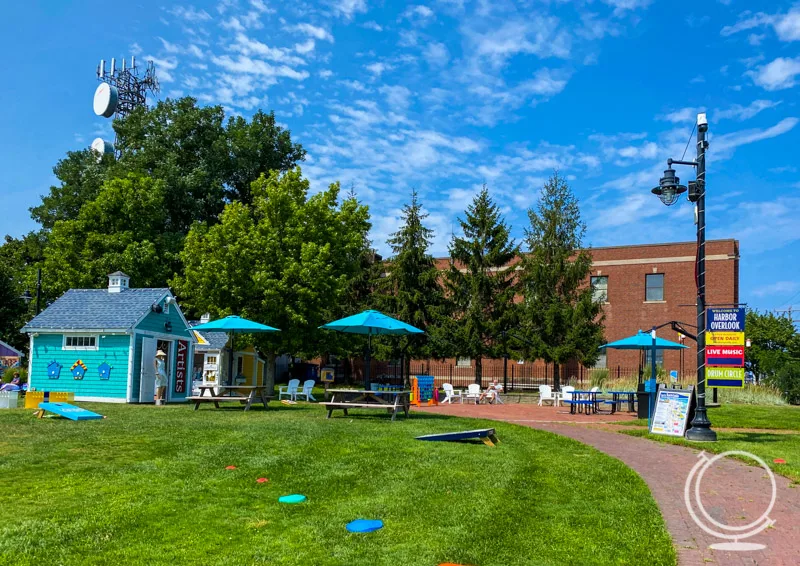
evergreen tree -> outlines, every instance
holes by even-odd
[[[482,357],[500,357],[503,353],[502,334],[512,327],[515,312],[513,306],[515,291],[514,269],[508,266],[518,255],[518,247],[510,237],[509,229],[501,217],[499,208],[491,199],[488,189],[484,186],[467,208],[465,220],[458,219],[464,237],[453,236],[450,246],[450,266],[445,278],[448,302],[452,316],[447,325],[447,332],[453,355],[471,357],[475,362],[476,383],[482,383]]]
[[[604,342],[602,304],[593,300],[589,280],[592,263],[591,253],[581,247],[586,228],[581,220],[578,202],[565,180],[555,173],[544,185],[538,208],[528,210],[530,226],[526,231],[525,242],[529,252],[522,259],[520,273],[520,289],[523,299],[520,308],[520,328],[525,341],[520,345],[524,356],[530,359],[543,359],[554,364],[554,385],[557,390],[560,384],[559,366],[575,359],[588,366],[597,360],[599,346]]]
[[[404,373],[408,377],[411,359],[422,359],[439,356],[439,352],[435,344],[439,326],[444,316],[444,294],[440,282],[440,274],[429,251],[434,232],[422,223],[426,216],[419,201],[417,192],[413,190],[410,204],[405,205],[402,212],[402,225],[387,241],[392,251],[392,256],[384,265],[385,277],[380,280],[376,301],[379,309],[394,317],[423,330],[425,334],[397,336],[379,342],[378,352],[392,359],[404,358]]]

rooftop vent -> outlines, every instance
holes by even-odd
[[[108,275],[109,280],[108,289],[108,293],[119,293],[129,288],[129,283],[130,277],[121,271],[117,271]]]

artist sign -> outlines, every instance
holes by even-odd
[[[178,339],[177,344],[175,391],[177,393],[184,393],[186,389],[187,359],[188,353],[188,342]]]

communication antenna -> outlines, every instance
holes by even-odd
[[[124,58],[121,63],[121,68],[116,68],[116,59],[112,57],[109,71],[106,71],[106,61],[101,59],[97,68],[96,75],[101,84],[96,89],[93,101],[93,108],[96,115],[108,118],[124,118],[137,108],[145,106],[148,91],[154,94],[160,92],[160,87],[155,71],[155,67],[153,61],[148,61],[146,69],[141,75],[134,56],[132,56],[128,67]],[[115,154],[114,143],[98,138],[93,141],[91,148],[98,153],[100,159],[105,154]]]

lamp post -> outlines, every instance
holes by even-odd
[[[690,429],[686,433],[686,439],[696,441],[717,441],[716,432],[711,429],[711,424],[707,415],[705,377],[705,332],[706,328],[705,311],[705,218],[705,154],[709,145],[706,138],[708,127],[706,113],[699,113],[697,117],[697,156],[695,161],[667,160],[668,167],[659,183],[651,192],[659,197],[665,205],[670,206],[676,202],[681,194],[687,191],[687,186],[681,185],[672,168],[673,164],[692,166],[696,168],[696,180],[688,183],[688,199],[696,205],[697,245],[696,275],[697,291],[697,405]]]
[[[36,315],[40,314],[41,290],[41,268],[37,268],[37,278],[36,297],[35,295],[36,303]],[[22,296],[20,298],[25,301],[26,304],[29,304],[33,297],[29,290],[26,289]]]

